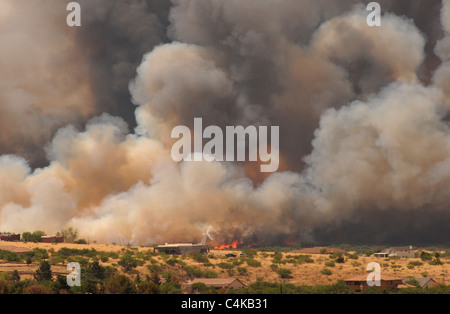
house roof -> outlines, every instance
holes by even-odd
[[[344,280],[345,281],[367,281],[367,276],[368,278],[369,273],[366,273],[368,274],[355,276]],[[380,276],[380,280],[383,281],[402,281],[402,278],[385,275],[381,274]]]
[[[422,287],[426,286],[429,282],[433,282],[436,283],[436,281],[434,279],[430,278],[404,278],[403,281],[403,283],[407,284],[408,281],[412,279],[416,280],[420,285]]]
[[[415,250],[415,248],[411,246],[398,246],[394,247],[391,247],[386,250],[404,251],[411,250],[411,249]]]
[[[235,282],[236,281],[240,282],[242,285],[247,286],[243,282],[236,278],[196,278],[193,280],[188,282],[188,284],[203,283],[206,285],[217,286],[228,286]]]
[[[185,243],[181,243],[169,244],[167,243],[163,245],[158,245],[157,248],[161,248],[168,247],[166,248],[173,247],[188,247],[203,246],[207,246],[202,244]]]

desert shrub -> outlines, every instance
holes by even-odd
[[[247,249],[243,249],[242,252],[242,253],[246,255],[247,257],[252,258],[256,257],[258,255],[258,251],[256,249],[252,249],[248,248]]]
[[[109,257],[107,256],[101,256],[100,259],[101,262],[105,263],[109,261]]]
[[[329,256],[330,259],[336,259],[343,256],[344,255],[340,252],[334,252],[336,253],[331,253]]]
[[[138,283],[136,287],[136,293],[139,294],[158,294],[159,292],[159,286],[155,283],[153,281],[149,280],[150,281],[146,281]]]
[[[243,258],[239,259],[236,259],[232,261],[232,264],[236,266],[238,266],[242,265],[245,261],[245,259],[241,259]]]
[[[340,256],[336,258],[335,262],[338,263],[345,263],[345,260],[343,256]]]
[[[233,264],[224,262],[220,262],[222,263],[219,263],[216,265],[223,269],[231,269],[235,266]]]
[[[440,259],[439,257],[435,257],[433,260],[429,261],[429,264],[432,265],[443,265],[443,263]]]
[[[88,249],[88,248],[83,249],[79,249],[63,247],[57,251],[57,256],[61,256],[67,258],[73,256],[82,256],[90,258],[94,258],[98,256],[106,256],[108,255],[103,252],[99,252],[93,248]]]
[[[238,270],[239,275],[245,275],[249,272],[248,271],[246,267],[237,267],[237,272]]]
[[[0,250],[0,259],[5,260],[9,262],[17,262],[21,260],[20,256],[17,254],[16,253],[5,250]]]
[[[290,259],[285,260],[286,263],[295,264],[297,264],[297,261],[294,259],[290,258]]]
[[[215,288],[213,288],[209,287],[205,284],[201,282],[196,283],[192,284],[192,292],[197,292],[201,294],[206,294],[213,291],[211,290]]]
[[[171,265],[169,266],[173,266],[178,263],[178,260],[174,258],[171,258],[166,260],[166,264]]]
[[[327,275],[328,276],[332,274],[332,271],[326,268],[323,269],[319,272],[323,275]]]
[[[65,258],[60,256],[55,256],[57,257],[52,257],[49,261],[52,265],[61,264],[63,264],[65,262]]]
[[[298,263],[300,264],[307,263],[314,263],[314,261],[311,257],[310,255],[298,255],[296,258]]]
[[[28,252],[24,254],[24,258],[26,259],[31,258],[29,259],[37,261],[39,262],[45,259],[48,259],[49,257],[47,250],[39,248],[35,248],[30,252]]]
[[[362,265],[360,262],[354,261],[351,263],[353,267],[358,267]]]
[[[124,254],[118,263],[118,265],[122,266],[125,272],[128,272],[134,269],[138,266],[138,261],[134,257],[129,254]]]
[[[335,267],[335,262],[331,261],[329,261],[325,263],[325,266],[330,267]]]
[[[282,261],[283,256],[281,252],[276,252],[273,254],[272,263],[281,263]]]
[[[246,262],[248,266],[253,267],[261,267],[261,263],[259,261],[252,259],[247,259]]]
[[[290,278],[292,273],[292,271],[288,269],[282,268],[280,268],[277,272],[281,279],[282,278]]]
[[[195,261],[201,263],[208,263],[209,261],[208,257],[206,255],[199,253],[194,253],[189,256]]]
[[[156,264],[148,264],[150,265],[146,265],[146,266],[150,272],[159,272],[161,270],[161,266]]]
[[[159,287],[159,292],[162,294],[180,294],[183,292],[179,283],[175,282],[167,282],[163,284]]]
[[[195,276],[193,277],[200,278],[205,276],[203,271],[201,269],[197,268],[193,268],[192,273]]]
[[[166,271],[162,273],[162,277],[166,280],[166,282],[176,281],[175,279],[176,277],[176,273],[173,271]]]
[[[51,291],[48,289],[39,285],[32,285],[25,289],[24,294],[51,294]]]
[[[86,258],[81,256],[75,256],[67,258],[68,262],[76,262],[80,264],[81,266],[85,266],[89,263],[89,259]]]
[[[207,270],[203,272],[203,277],[208,278],[218,278],[218,274],[216,272],[209,270]]]

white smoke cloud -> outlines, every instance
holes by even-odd
[[[34,19],[0,29],[0,41],[7,43],[0,48],[0,79],[2,126],[11,132],[14,121],[21,121],[20,135],[43,146],[55,127],[60,128],[45,147],[49,166],[32,170],[25,159],[10,155],[0,156],[0,230],[17,232],[41,230],[52,233],[69,226],[79,228],[82,237],[101,242],[125,242],[149,244],[173,241],[199,241],[205,225],[213,224],[222,240],[257,238],[271,242],[282,236],[303,240],[318,230],[345,223],[366,213],[380,217],[386,212],[404,212],[402,219],[408,220],[409,211],[422,211],[429,216],[448,212],[450,167],[450,133],[446,121],[449,109],[448,24],[450,1],[443,1],[442,22],[446,36],[437,44],[436,51],[443,61],[435,74],[433,84],[425,87],[415,76],[425,57],[425,39],[412,20],[386,13],[381,29],[366,27],[366,11],[360,7],[350,8],[354,1],[346,1],[340,6],[321,1],[287,1],[284,6],[275,1],[187,1],[175,1],[170,17],[169,33],[174,42],[157,46],[145,55],[130,88],[131,97],[136,106],[137,127],[133,133],[123,119],[106,114],[89,120],[83,128],[70,124],[74,114],[87,118],[92,111],[90,75],[81,66],[74,78],[65,76],[83,63],[72,50],[74,42],[48,24],[44,30],[33,30]],[[249,173],[251,166],[222,163],[193,162],[173,163],[170,154],[170,129],[180,123],[190,124],[198,114],[217,125],[248,123],[280,124],[285,142],[281,150],[283,171],[255,180]],[[24,5],[0,0],[0,5],[10,5],[0,17],[0,23],[12,20]],[[88,24],[114,13],[99,6],[87,16]],[[50,3],[38,9],[33,1],[37,20],[55,12]],[[131,32],[128,16],[114,24]],[[131,16],[137,16],[145,6],[142,2],[133,8]],[[302,13],[305,18],[294,22],[291,16]],[[77,60],[67,68],[67,58]],[[5,135],[3,144],[15,140]],[[153,19],[146,29],[158,24]],[[142,37],[140,32],[133,40],[138,42]],[[82,86],[73,92],[71,86]],[[129,72],[128,62],[123,68]],[[35,45],[41,40],[45,45]]]

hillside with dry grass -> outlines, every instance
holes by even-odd
[[[278,252],[252,249],[240,250],[211,250],[208,255],[195,254],[178,256],[154,252],[153,247],[137,247],[102,244],[34,243],[13,242],[7,244],[3,241],[0,245],[0,250],[4,252],[13,246],[28,253],[5,255],[0,262],[0,272],[2,277],[6,278],[16,270],[22,280],[34,280],[34,276],[42,260],[47,260],[50,264],[54,277],[65,276],[70,272],[66,269],[68,263],[74,261],[80,263],[83,269],[95,261],[110,272],[124,275],[134,282],[157,275],[162,282],[174,282],[181,285],[194,278],[222,278],[235,277],[248,284],[260,281],[275,283],[289,283],[298,286],[330,285],[354,276],[367,273],[366,268],[370,262],[379,262],[383,274],[404,278],[411,277],[418,278],[427,277],[432,278],[437,282],[445,285],[449,284],[450,259],[444,253],[439,259],[439,266],[419,258],[378,258],[349,252],[345,254],[336,249],[335,253],[315,254],[305,254],[298,251]],[[245,256],[239,256],[244,251]]]

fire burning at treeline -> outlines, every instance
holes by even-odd
[[[250,242],[237,240],[233,240],[233,241],[214,246],[214,249],[219,250],[231,249],[252,248],[260,248],[268,245],[262,241],[256,242]],[[299,245],[298,244],[298,243],[292,240],[288,239],[286,239],[286,240],[270,244],[277,246],[289,246],[287,247]]]
[[[213,248],[219,250],[228,249],[237,249],[240,245],[241,243],[237,240],[236,240],[229,244],[221,244],[217,246],[216,246]]]

